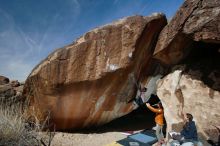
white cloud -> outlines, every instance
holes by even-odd
[[[78,0],[67,0],[64,6],[54,13],[51,13],[51,17],[48,19],[43,19],[47,17],[42,17],[41,21],[45,20],[46,28],[42,29],[37,26],[38,25],[32,26],[34,31],[28,32],[17,25],[12,15],[0,8],[0,58],[1,62],[0,67],[0,74],[8,77],[11,79],[17,79],[21,81],[25,80],[28,75],[34,67],[41,59],[46,57],[47,53],[56,48],[57,47],[61,47],[60,44],[61,40],[66,39],[61,37],[66,34],[64,33],[69,33],[68,29],[73,25],[79,15],[81,10],[80,8],[80,4]],[[69,24],[64,27],[66,28],[58,28],[59,25],[66,23],[69,19]],[[36,18],[27,18],[30,22]],[[68,15],[66,14],[70,15],[67,17],[63,17]],[[64,31],[56,30],[59,29]],[[59,42],[56,41],[59,40]]]
[[[114,0],[113,4],[117,4],[119,0]]]
[[[77,18],[75,17],[79,15],[81,10],[80,6],[80,2],[79,4],[78,0],[72,0],[73,4],[72,2],[73,10],[73,14],[72,14],[74,18]]]
[[[80,8],[80,2],[79,4],[78,0],[72,0],[76,7],[79,8]]]
[[[20,36],[23,40],[23,41],[27,46],[25,52],[22,53],[24,57],[27,56],[29,56],[32,52],[33,54],[35,50],[39,50],[39,45],[37,45],[36,41],[35,41],[30,37],[24,33],[24,32],[20,27],[16,26],[17,29]],[[17,47],[21,47],[23,46],[19,46]]]
[[[31,58],[31,54],[35,54],[34,53],[33,49],[36,48],[36,42],[29,37],[15,24],[14,19],[12,16],[5,11],[1,9],[0,10],[0,16],[1,14],[0,21],[0,58],[1,62],[0,67],[0,75],[3,75],[10,78],[11,79],[17,79],[21,81],[24,81],[30,72],[33,67],[33,64],[29,61],[25,59],[30,58]]]

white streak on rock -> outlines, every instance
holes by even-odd
[[[131,51],[128,56],[130,57],[128,58],[132,58],[133,53]]]
[[[114,64],[110,64],[109,67],[110,71],[114,71],[118,69],[119,67],[118,66]]]
[[[107,59],[106,70],[114,71],[118,69],[119,67],[115,64],[110,64],[109,62],[109,58]]]

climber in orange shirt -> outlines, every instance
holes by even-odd
[[[164,114],[163,107],[161,102],[160,101],[157,105],[158,108],[156,108],[152,107],[149,103],[146,103],[146,105],[151,111],[156,113],[155,121],[156,123],[156,135],[159,143],[162,143],[164,139],[164,136],[162,130],[164,123]]]

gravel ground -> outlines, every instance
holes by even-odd
[[[125,116],[115,120],[101,127],[93,129],[94,130],[74,131],[68,131],[71,133],[67,133],[57,132],[53,138],[51,144],[53,146],[104,146],[106,145],[125,138],[128,137],[121,132],[125,131],[135,131],[137,132],[144,129],[151,129],[154,125],[154,113],[151,112],[147,109],[142,107],[137,110],[136,110]],[[80,134],[83,133],[85,134]]]
[[[123,134],[120,132],[111,132],[101,133],[95,134],[97,133],[87,134],[76,134],[64,133],[58,132],[60,133],[56,133],[51,143],[52,146],[103,146],[112,143],[112,142],[126,138],[127,136]]]

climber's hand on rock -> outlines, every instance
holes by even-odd
[[[149,106],[151,105],[148,103],[146,103],[147,108]]]

